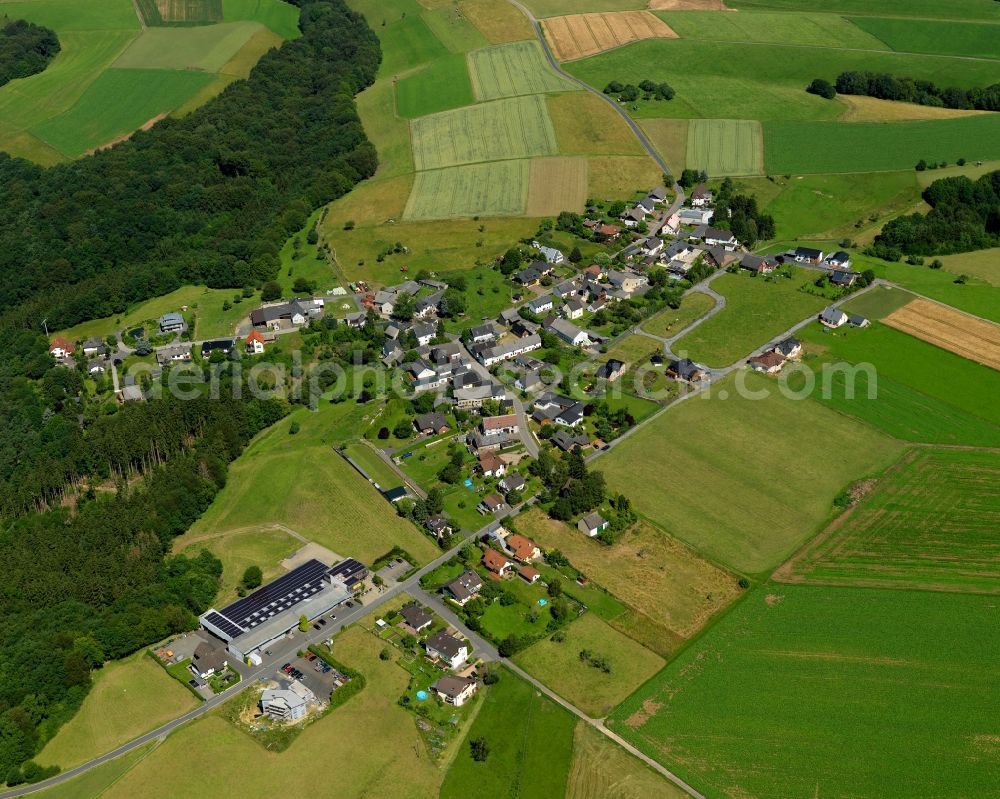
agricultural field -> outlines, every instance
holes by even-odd
[[[613,155],[644,156],[645,152],[625,122],[607,103],[587,92],[580,91],[549,96],[547,100],[548,109],[555,131],[560,153],[576,155]]]
[[[995,640],[984,633],[995,617],[995,598],[930,592],[853,589],[768,584],[755,591],[613,713],[612,728],[713,799],[736,796],[782,799],[789,796],[863,797],[904,797],[935,795],[986,795],[993,791],[1000,757],[994,744],[996,723],[984,724],[983,706],[993,701],[996,681]]]
[[[857,0],[830,0],[823,5],[826,11],[841,14],[939,19],[1000,20],[1000,10],[980,0],[952,0],[946,4],[933,0]],[[733,8],[741,10],[767,9],[771,10],[812,12],[815,7],[813,0],[728,0],[727,4]]]
[[[901,453],[902,444],[816,403],[797,401],[781,396],[774,382],[750,372],[739,372],[714,387],[710,398],[689,400],[661,415],[599,460],[611,490],[626,492],[638,513],[716,561],[746,573],[759,573],[777,566],[830,516],[833,498],[848,483],[884,468]],[[839,453],[836,458],[818,458],[809,442],[824,441],[824,449]],[[746,389],[737,392],[737,378]],[[768,396],[756,396],[764,388]],[[695,485],[697,492],[684,488]]]
[[[559,156],[550,158],[535,158],[530,161],[529,187],[525,215],[529,217],[557,216],[562,211],[583,212],[588,194],[588,162],[587,158]]]
[[[642,128],[652,142],[654,146],[670,167],[674,174],[678,175],[688,166],[686,159],[688,144],[688,135],[690,120],[683,119],[647,118],[640,121]]]
[[[675,353],[685,352],[694,360],[712,366],[724,366],[734,363],[803,319],[822,310],[828,302],[822,298],[799,291],[800,286],[816,278],[802,269],[794,269],[792,279],[777,278],[769,281],[743,274],[724,274],[712,281],[712,288],[726,298],[726,307],[679,340],[673,347]]]
[[[837,120],[841,122],[876,122],[921,121],[943,119],[954,119],[987,114],[992,112],[972,110],[954,109],[886,100],[860,95],[838,95],[836,101],[846,109]]]
[[[396,82],[396,109],[400,117],[414,118],[473,104],[474,100],[465,54],[458,53],[441,57],[419,71]]]
[[[467,743],[463,743],[445,776],[440,793],[441,799],[467,799],[471,795],[495,797],[516,796],[526,799],[548,799],[564,795],[572,756],[575,717],[509,671],[502,670],[500,682],[486,688],[482,707],[467,734],[466,741],[484,736],[489,748],[488,761],[481,763],[471,760]]]
[[[683,296],[680,307],[676,309],[668,308],[642,324],[642,329],[656,336],[667,337],[675,335],[696,320],[708,313],[715,305],[715,300],[710,295],[699,292],[688,292]]]
[[[943,305],[921,299],[914,300],[885,317],[882,323],[956,354],[1000,371],[1000,326],[965,314]]]
[[[883,123],[848,123],[828,122],[808,124],[792,121],[765,122],[765,168],[770,173],[809,173],[868,172],[909,169],[920,160],[954,163],[958,158],[977,159],[1000,159],[1000,117],[996,114],[982,114],[953,119]]]
[[[115,69],[135,69],[190,70],[217,73],[234,57],[250,38],[265,27],[255,22],[236,22],[207,26],[151,28],[134,40],[112,65]]]
[[[479,216],[523,216],[528,202],[530,176],[533,170],[532,161],[527,159],[485,162],[417,172],[403,215],[404,221],[438,220]]]
[[[691,168],[707,171],[712,176],[759,175],[763,170],[763,139],[761,124],[755,120],[706,119],[692,119],[689,124],[687,135],[686,165]]]
[[[885,43],[894,50],[912,52],[1000,59],[1000,47],[995,24],[919,19],[857,17],[850,20],[853,24]]]
[[[941,257],[945,270],[955,275],[970,275],[986,281],[996,287],[1000,288],[1000,248],[984,250]]]
[[[468,18],[459,5],[451,0],[444,0],[444,2],[433,4],[422,15],[425,21],[439,40],[453,53],[463,53],[486,46],[491,43]]]
[[[590,197],[612,201],[635,193],[648,191],[650,187],[663,184],[662,171],[652,159],[647,156],[634,157],[628,156],[593,156],[588,159],[588,193]]]
[[[690,548],[645,520],[640,520],[611,547],[582,535],[573,527],[550,519],[537,509],[531,509],[517,517],[518,528],[547,549],[555,548],[563,552],[575,568],[612,593],[642,619],[643,624],[654,629],[665,645],[657,649],[663,654],[671,653],[702,628],[709,618],[728,605],[739,593],[735,578],[695,553]],[[616,628],[618,619],[609,619]],[[596,463],[603,469],[602,459]]]
[[[833,46],[851,49],[878,50],[894,49],[877,36],[867,33],[851,21],[835,14],[817,13],[815,5],[808,13],[775,13],[750,11],[733,14],[722,14],[711,11],[702,12],[696,11],[660,12],[656,13],[682,38],[740,43],[751,42],[773,43],[779,45],[793,44],[802,47],[828,47]]]
[[[415,166],[418,171],[472,163],[558,154],[555,134],[547,112],[544,97],[533,95],[494,101],[420,118],[412,122],[411,129]],[[481,135],[484,130],[492,131],[488,138]]]
[[[579,721],[575,729],[573,755],[566,793],[566,799],[646,799],[653,797],[660,799],[687,799],[687,794],[637,759],[599,733],[585,722]]]
[[[660,18],[646,11],[624,11],[622,12],[579,14],[547,18],[542,23],[544,34],[556,58],[562,62],[585,57],[640,40],[658,38],[676,38],[677,34]]]
[[[191,27],[223,22],[223,0],[137,0],[136,7],[146,25],[150,27],[180,25]]]
[[[273,525],[285,526],[339,554],[370,561],[398,544],[422,562],[433,557],[438,548],[411,524],[400,520],[388,502],[343,459],[333,452],[331,446],[357,434],[359,421],[353,415],[365,408],[349,401],[336,405],[321,401],[317,413],[302,409],[260,434],[230,467],[227,484],[188,533],[193,537],[226,532],[235,529]],[[301,432],[294,436],[288,433],[292,420],[300,422]]]
[[[124,660],[114,661],[95,671],[93,685],[76,714],[62,726],[35,758],[42,765],[58,765],[64,770],[110,751],[122,744],[186,712],[200,703],[193,695],[142,650]]]
[[[784,582],[871,587],[916,588],[930,590],[987,593],[1000,593],[1000,559],[997,536],[1000,531],[1000,496],[995,489],[1000,483],[1000,453],[994,450],[915,449],[905,454],[901,461],[889,470],[860,504],[834,523],[802,552],[781,567],[775,577]]]
[[[486,101],[519,96],[573,90],[575,87],[551,69],[537,41],[529,41],[498,45],[474,51],[468,55],[469,67],[474,93],[478,100]]]
[[[154,743],[139,748],[119,757],[95,767],[69,781],[44,790],[38,794],[46,799],[99,799],[105,791],[151,752],[159,743]]]
[[[540,681],[594,718],[602,718],[663,667],[665,662],[662,658],[613,628],[592,613],[586,613],[563,630],[565,638],[558,642],[549,637],[536,643],[516,656],[515,662]],[[606,660],[610,669],[607,673],[583,660],[579,655],[584,649]]]
[[[506,0],[460,0],[458,5],[459,9],[490,43],[498,44],[534,38],[534,33],[527,19],[522,13]]]

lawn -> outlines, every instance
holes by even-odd
[[[641,685],[661,669],[665,662],[662,658],[613,628],[593,614],[586,613],[563,630],[565,638],[557,643],[551,636],[536,643],[516,656],[515,662],[554,691],[594,718],[604,717]],[[585,661],[579,656],[583,649],[605,659],[610,669],[609,674]]]
[[[555,131],[560,153],[582,155],[643,155],[644,151],[633,133],[621,117],[607,103],[587,92],[569,92],[547,97],[548,109]]]
[[[614,544],[609,546],[583,535],[573,527],[550,519],[537,509],[531,509],[517,517],[518,529],[547,549],[554,548],[563,552],[576,569],[609,591],[642,617],[645,625],[656,630],[666,645],[657,651],[674,652],[684,640],[691,637],[716,613],[732,601],[739,593],[735,578],[697,554],[673,537],[643,520],[637,523]],[[577,599],[589,605],[585,588]],[[604,470],[603,458],[595,462],[595,469]]]
[[[543,96],[534,95],[496,101],[419,118],[410,124],[416,170],[425,170],[470,163],[557,154],[557,145]]]
[[[649,356],[657,352],[662,352],[662,343],[641,334],[629,334],[615,344],[600,360],[617,359],[622,361],[629,365],[633,365],[639,362],[648,360]]]
[[[521,41],[512,43],[493,46],[471,52],[468,57],[472,84],[476,98],[481,101],[526,95],[571,90],[575,87],[549,67],[538,41]]]
[[[612,728],[713,799],[736,796],[782,799],[792,796],[852,797],[979,796],[994,793],[1000,756],[994,744],[996,722],[982,711],[996,703],[995,638],[982,633],[992,625],[996,614],[994,598],[938,593],[771,585],[758,589],[616,711]]]
[[[834,496],[851,481],[886,467],[901,451],[902,444],[816,403],[797,401],[781,396],[774,382],[753,373],[740,372],[713,388],[711,398],[689,400],[657,418],[596,462],[612,490],[624,492],[643,516],[715,560],[750,574],[773,568],[830,516]],[[753,397],[760,389],[769,389],[766,398]],[[747,390],[736,391],[738,377]]]
[[[953,163],[959,158],[976,159],[1000,158],[1000,115],[984,114],[951,119],[881,123],[851,123],[823,122],[806,124],[796,121],[765,122],[765,166],[769,173],[809,173],[869,172],[910,169],[920,160]]]
[[[559,156],[559,157],[531,159],[527,202],[524,215],[531,217],[557,216],[563,211],[583,212],[588,196],[588,162],[587,158]]]
[[[986,450],[916,449],[905,454],[900,463],[893,467],[862,502],[780,570],[783,581],[867,587],[891,587],[1000,594],[1000,498],[995,486],[1000,485],[1000,452]]]
[[[572,762],[567,786],[566,799],[648,799],[653,796],[662,799],[687,799],[688,794],[618,746],[585,722],[579,720],[575,730]]]
[[[713,366],[724,366],[739,360],[806,317],[819,312],[828,303],[821,298],[799,291],[800,286],[815,279],[814,274],[795,268],[792,279],[778,278],[771,281],[753,277],[744,273],[723,275],[713,281],[712,288],[726,298],[726,307],[679,340],[673,347],[675,353],[686,352],[693,360]]]
[[[112,67],[120,69],[192,70],[218,73],[262,27],[259,23],[247,21],[201,26],[148,28],[117,58]]]
[[[378,36],[382,49],[383,57],[378,76],[385,77],[397,76],[419,66],[430,63],[447,55],[449,51],[433,33],[421,15],[411,13],[383,27],[369,16],[369,23]],[[376,19],[380,13],[374,11]],[[420,8],[414,1],[413,6]]]
[[[413,118],[470,105],[474,102],[465,55],[461,52],[439,58],[419,71],[396,82],[396,110],[401,117]]]
[[[396,703],[406,688],[409,675],[392,661],[380,661],[378,654],[384,644],[357,625],[338,637],[334,645],[334,657],[365,674],[366,688],[319,721],[305,728],[291,747],[282,753],[268,752],[244,732],[224,719],[222,713],[213,713],[182,727],[103,794],[101,799],[131,799],[135,796],[173,798],[182,795],[197,797],[270,794],[307,795],[316,791],[317,763],[329,762],[331,751],[351,767],[337,770],[337,790],[345,796],[389,796],[420,799],[436,795],[441,778],[438,768],[428,756],[411,714]]]
[[[356,423],[347,417],[358,407],[351,400],[334,406],[322,400],[316,413],[301,409],[259,435],[230,467],[228,482],[202,517],[193,525],[190,535],[223,532],[240,528],[280,523],[339,554],[369,561],[398,545],[422,562],[433,558],[438,548],[409,522],[400,519],[387,501],[342,458],[332,451],[332,446],[351,436],[341,423],[347,421],[354,430]],[[291,421],[298,421],[302,428],[296,436],[288,435]]]
[[[478,216],[519,216],[525,214],[528,197],[531,163],[530,159],[521,159],[463,165],[420,172],[416,175],[403,216],[405,221],[440,220]]]
[[[759,122],[752,120],[708,119],[692,119],[688,127],[686,162],[692,168],[706,171],[710,176],[743,175],[757,175],[763,172],[763,144],[761,126]]]
[[[894,50],[960,56],[973,56],[996,59],[1000,58],[1000,44],[994,24],[980,24],[969,22],[948,22],[940,20],[857,17],[850,22],[888,45]]]
[[[467,799],[471,796],[496,797],[519,797],[523,799],[548,799],[564,796],[572,756],[575,718],[566,711],[507,670],[502,670],[500,682],[486,688],[482,707],[444,778],[440,795],[441,799]],[[476,762],[470,756],[467,742],[480,737],[484,737],[490,752],[486,762]]]
[[[160,116],[172,111],[211,82],[214,77],[209,73],[190,71],[146,69],[110,69],[100,74],[65,113],[33,127],[30,132],[69,158],[77,157],[97,147],[111,143]]]
[[[237,590],[247,567],[253,565],[261,568],[265,583],[285,573],[280,562],[304,545],[281,529],[251,528],[230,531],[211,536],[186,534],[175,540],[173,550],[194,557],[204,548],[220,559],[223,565],[221,584],[213,604],[219,608],[238,598]]]
[[[1000,287],[1000,248],[983,250],[941,257],[945,269],[953,275],[970,275],[986,281],[996,287]]]
[[[642,324],[642,329],[657,336],[668,337],[676,334],[711,310],[715,305],[715,300],[710,295],[699,292],[687,292],[683,297],[679,308],[675,309],[669,307]]]
[[[132,739],[184,713],[198,705],[197,699],[182,685],[168,675],[144,650],[123,660],[112,662],[95,672],[93,685],[77,712],[42,749],[35,759],[43,765],[58,765],[64,770],[103,754]]]

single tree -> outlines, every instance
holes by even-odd
[[[251,565],[245,569],[242,579],[242,583],[244,587],[251,590],[259,587],[262,583],[262,572],[259,566]]]

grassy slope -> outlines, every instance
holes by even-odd
[[[257,22],[245,21],[204,26],[150,28],[144,31],[114,63],[114,68],[125,69],[136,68],[141,69],[194,70],[218,73],[262,26]]]
[[[784,586],[768,585],[753,594],[616,711],[614,729],[694,784],[709,797],[752,796],[767,799],[792,796],[857,797],[904,797],[936,795],[983,795],[993,791],[1000,758],[991,738],[996,725],[983,723],[982,706],[995,703],[996,668],[993,639],[981,633],[995,613],[992,598],[914,592]]]
[[[186,712],[198,704],[194,696],[142,651],[124,660],[112,662],[94,674],[94,684],[79,710],[45,746],[35,759],[43,765],[56,764],[65,769],[107,752],[141,734]]]
[[[819,405],[781,397],[774,382],[752,373],[738,373],[751,393],[767,387],[771,394],[759,401],[735,392],[732,377],[718,387],[727,391],[714,390],[711,399],[692,399],[659,417],[598,461],[612,490],[627,492],[638,512],[716,560],[746,572],[761,572],[776,565],[802,542],[829,515],[833,498],[848,482],[887,465],[901,451],[901,444]]]
[[[887,50],[891,47],[875,35],[867,33],[848,20],[838,15],[811,12],[801,13],[748,12],[736,14],[720,14],[714,11],[702,12],[683,11],[679,12],[661,12],[657,14],[681,37],[686,39],[715,40],[738,42],[767,42],[777,44],[794,43],[798,45],[821,47],[837,47],[850,49]]]
[[[465,54],[458,53],[442,57],[414,74],[400,80],[396,83],[396,101],[398,115],[407,118],[414,118],[472,104],[474,101]]]
[[[824,11],[836,13],[926,18],[935,19],[975,19],[1000,21],[1000,9],[982,0],[952,0],[944,4],[937,0],[829,0],[824,3]],[[810,12],[815,9],[814,0],[731,0],[726,4],[737,9],[753,10],[758,9],[791,10]]]
[[[855,17],[851,22],[888,45],[894,50],[950,55],[973,56],[1000,59],[1000,40],[995,24],[980,24],[965,22],[948,22],[940,20],[914,20],[867,17]]]
[[[224,22],[234,22],[248,20],[256,21],[266,26],[284,39],[294,39],[300,35],[298,28],[298,19],[299,11],[294,5],[278,0],[223,0]]]
[[[674,335],[695,320],[699,318],[712,309],[716,301],[709,295],[698,292],[692,292],[684,295],[680,307],[676,309],[668,308],[642,325],[642,329],[655,335],[662,336]]]
[[[796,270],[792,279],[779,279],[770,282],[744,274],[725,274],[713,281],[712,287],[727,299],[726,307],[715,316],[707,320],[677,342],[674,347],[675,352],[686,351],[692,359],[713,366],[724,366],[735,362],[797,322],[813,313],[818,313],[828,303],[821,298],[799,291],[799,286],[816,278],[803,270]]]
[[[955,275],[965,274],[980,278],[990,283],[994,286],[1000,287],[1000,248],[992,249],[943,257],[944,269]]]

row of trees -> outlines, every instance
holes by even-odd
[[[936,180],[922,192],[923,199],[932,209],[926,213],[916,213],[888,221],[867,252],[878,257],[890,260],[899,260],[904,254],[921,255],[938,255],[990,248],[1000,245],[1000,170],[986,174],[974,181],[963,175]]]
[[[0,30],[0,87],[11,80],[23,78],[42,72],[61,49],[55,32],[47,28],[21,20],[5,21]]]
[[[887,73],[876,73],[864,71],[847,71],[839,74],[834,85],[822,78],[817,78],[807,87],[807,91],[832,100],[837,94],[870,96],[876,98],[939,107],[1000,111],[1000,82],[981,88],[965,89],[953,86],[941,87],[930,81],[905,77],[897,77]]]
[[[637,85],[629,83],[624,84],[618,81],[611,81],[603,90],[604,94],[617,97],[618,101],[629,102],[634,102],[640,99],[670,101],[675,97],[675,91],[668,83],[657,83],[646,78]]]

